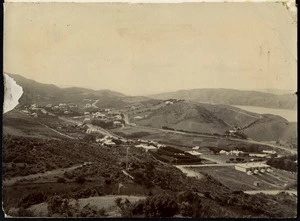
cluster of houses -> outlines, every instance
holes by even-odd
[[[46,105],[46,109],[56,112],[60,112],[64,114],[68,114],[67,115],[72,113],[72,109],[74,108],[78,108],[78,105],[72,104],[61,103],[57,105],[49,104]]]
[[[105,146],[111,146],[109,147],[113,146],[116,146],[116,144],[113,140],[113,137],[111,136],[105,136],[104,138],[100,138],[96,139],[96,142],[101,144]]]
[[[146,140],[138,139],[139,144],[138,144],[134,147],[142,148],[146,150],[146,151],[151,150],[156,150],[162,147],[166,147],[166,145],[158,143],[158,142]]]
[[[55,116],[55,115],[45,110],[44,108],[40,107],[36,104],[33,104],[29,106],[24,106],[24,110],[23,108],[22,112],[32,117],[37,118],[39,116]]]
[[[91,112],[84,112],[84,118],[83,122],[86,123],[91,123],[93,119],[94,120],[98,120],[104,122],[112,122],[114,127],[124,127],[124,123],[122,123],[123,118],[120,112],[118,111],[113,111],[110,109],[103,109],[105,110],[89,113]]]
[[[233,150],[229,151],[222,150],[218,153],[221,154],[237,156],[246,157],[244,156],[256,157],[267,158],[276,157],[277,155],[276,151],[272,150],[263,150],[262,153],[250,153],[237,150]]]
[[[274,172],[273,171],[269,165],[263,163],[259,163],[255,162],[257,163],[251,163],[239,164],[235,165],[235,169],[239,171],[247,173],[249,175],[257,174],[262,173],[262,174],[266,172],[270,173]]]
[[[184,100],[170,99],[166,100],[163,102],[167,105],[171,105],[178,102],[184,101]]]

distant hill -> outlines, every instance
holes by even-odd
[[[256,91],[258,91],[268,93],[280,95],[289,94],[293,94],[297,91],[290,90],[278,89],[273,89],[269,88],[271,89],[261,89]]]
[[[97,100],[97,107],[102,108],[109,108],[120,107],[125,106],[131,103],[139,102],[143,101],[154,100],[146,97],[130,97],[118,92],[107,90],[95,90],[77,87],[61,88],[51,84],[45,84],[41,83],[31,80],[19,75],[12,74],[6,73],[11,77],[22,87],[24,92],[22,96],[19,101],[20,105],[37,103],[35,104],[46,105],[50,103],[54,104],[63,103],[69,103],[84,104],[88,102],[92,103]]]
[[[158,94],[149,96],[149,97],[157,99],[168,99],[172,98],[177,99],[184,99],[198,102],[218,104],[237,105],[254,106],[270,108],[289,109],[296,110],[297,106],[297,96],[293,94],[282,94],[280,95],[262,92],[255,91],[251,91],[228,89],[193,89],[191,90],[183,90],[172,92]]]

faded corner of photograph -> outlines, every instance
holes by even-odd
[[[294,1],[282,2],[144,4],[110,3],[6,3],[4,13],[4,89],[2,151],[2,207],[6,217],[77,218],[297,218],[297,177],[298,173],[297,136],[297,8]]]

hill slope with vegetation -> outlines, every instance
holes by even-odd
[[[35,103],[41,105],[65,103],[74,103],[79,104],[88,102],[92,103],[98,100],[96,104],[98,108],[117,108],[132,104],[138,102],[153,100],[153,99],[145,97],[137,97],[127,96],[121,93],[109,90],[95,90],[77,87],[61,88],[51,84],[45,84],[37,82],[33,80],[28,79],[22,76],[13,74],[5,73],[14,79],[23,89],[23,94],[19,101],[20,105],[32,104]]]
[[[297,96],[293,94],[284,94],[280,95],[262,92],[254,91],[239,90],[229,89],[194,89],[190,90],[183,90],[172,92],[163,93],[150,96],[150,97],[158,99],[184,99],[189,100],[206,103],[211,103],[233,105],[256,106],[261,107],[272,108],[287,109],[296,110],[297,106]]]

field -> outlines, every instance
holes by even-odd
[[[222,183],[229,188],[233,190],[239,191],[254,190],[265,190],[284,189],[286,184],[296,182],[296,175],[292,175],[290,172],[275,169],[273,174],[268,174],[268,173],[256,175],[248,175],[245,173],[234,169],[234,166],[228,166],[224,167],[210,167],[192,168],[197,172],[204,174],[209,174],[214,178]],[[254,181],[262,182],[260,186],[253,186]]]
[[[26,137],[47,138],[64,138],[65,140],[65,136],[62,135],[41,124],[39,120],[35,118],[29,116],[25,114],[18,111],[12,111],[8,113],[7,113],[5,117],[4,119],[3,117],[3,134],[6,135],[8,134],[13,135]],[[49,122],[53,121],[53,119],[48,119]]]

